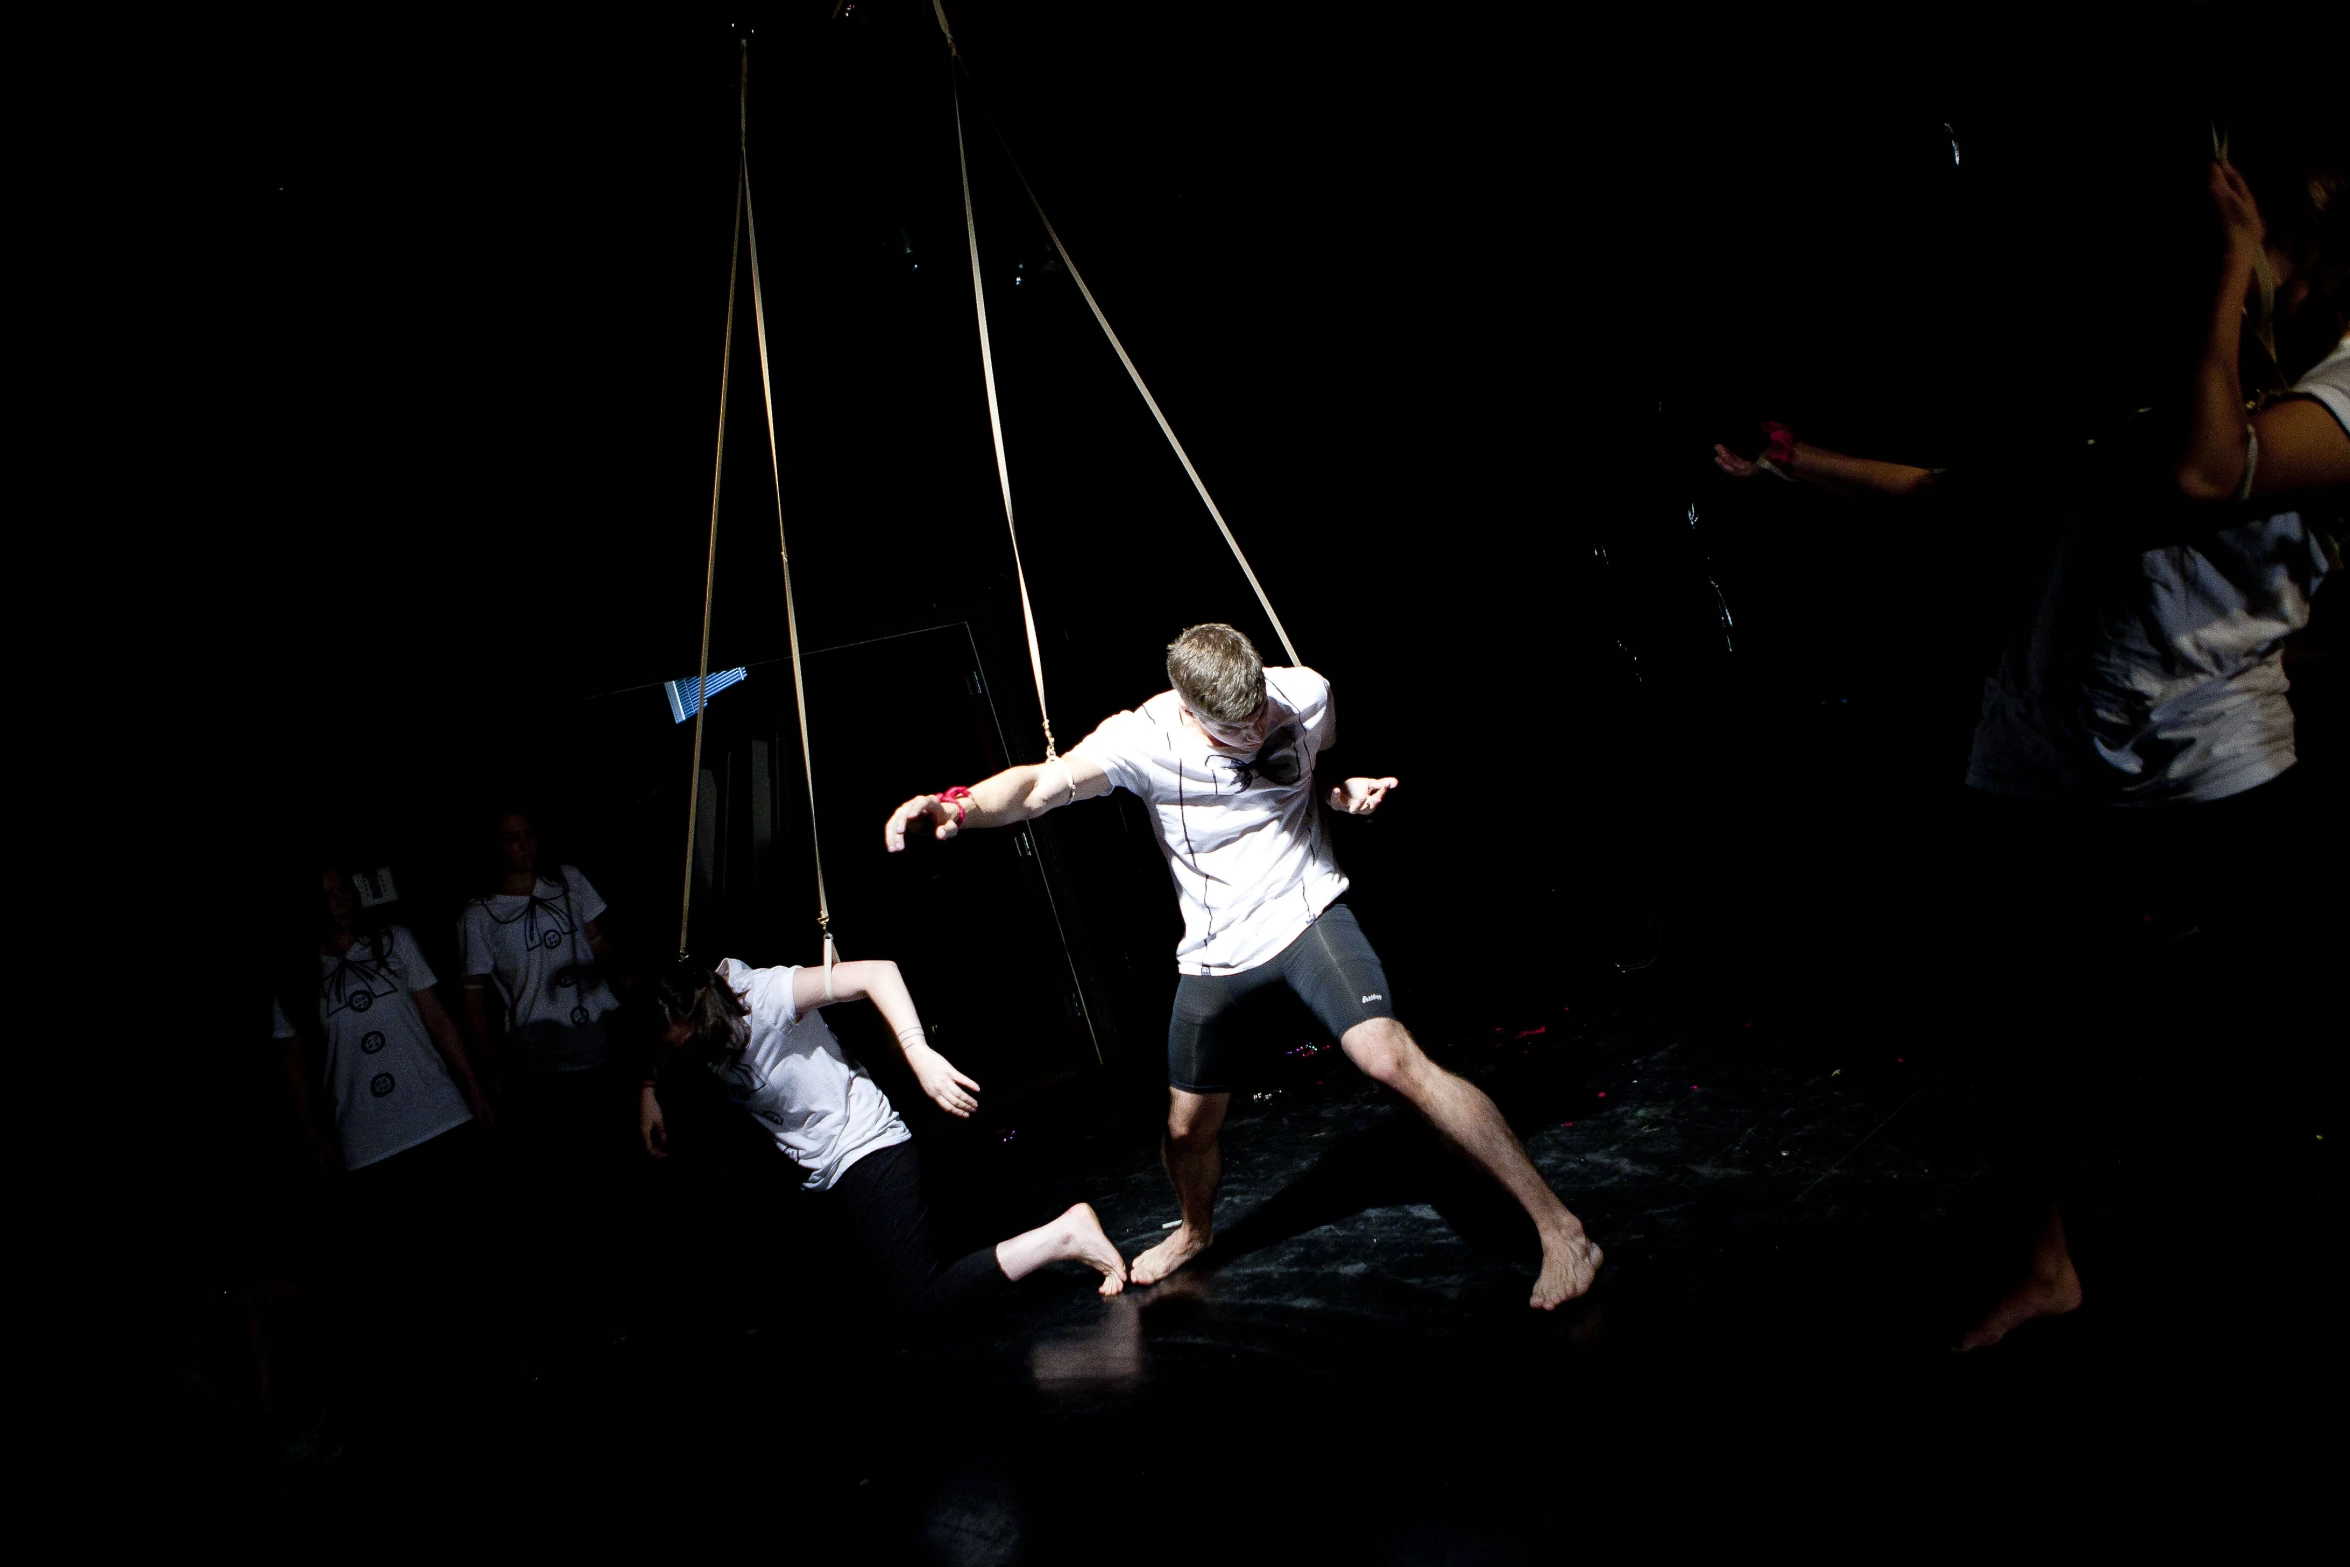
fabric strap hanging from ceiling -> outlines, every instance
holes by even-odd
[[[1034,189],[990,117],[990,126],[1057,254],[1230,549],[1262,607],[1292,666],[1303,662],[1227,522],[1127,350],[1113,328],[1046,213]],[[963,161],[963,190],[972,251],[975,293],[979,289],[975,225],[970,223],[971,199],[967,160]],[[969,74],[956,48],[941,0],[933,0],[933,9],[959,72]],[[1000,421],[996,419],[993,374],[987,369],[991,421],[995,423],[999,476],[1004,469]],[[1030,638],[1032,661],[1036,661],[1041,706],[1042,679],[1032,620]],[[981,302],[982,361],[988,357],[984,306]],[[958,153],[963,154],[960,96],[957,100]],[[1010,507],[1008,479],[1003,478],[1008,520]],[[1022,589],[1024,614],[1028,606],[1024,582]]]
[[[772,390],[771,367],[754,212],[751,203],[747,157],[748,40],[742,54],[735,223],[730,262],[717,443],[713,483],[689,798],[688,826],[679,943],[679,958],[687,956],[700,790],[700,762],[706,713],[720,492],[738,289],[738,267],[747,237],[754,298],[754,312],[783,577],[795,705],[809,802],[809,818],[818,897],[818,921],[827,976],[837,960],[818,835],[811,746],[784,515]]]
[[[967,239],[987,405],[1003,509],[1011,542],[1019,597],[1048,760],[1056,756],[1035,619],[1020,554],[996,382],[964,134],[959,86],[954,95],[958,158],[967,231]]]

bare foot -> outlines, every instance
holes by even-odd
[[[1106,1298],[1119,1295],[1127,1282],[1127,1269],[1121,1253],[1108,1238],[1091,1206],[1081,1201],[1065,1212],[1056,1223],[1064,1258],[1081,1261],[1103,1275],[1099,1293]]]
[[[1134,1259],[1130,1271],[1131,1280],[1138,1285],[1152,1285],[1169,1276],[1206,1249],[1212,1243],[1212,1236],[1198,1236],[1188,1224],[1183,1224],[1157,1245],[1147,1250]]]
[[[1577,1226],[1543,1235],[1543,1264],[1529,1301],[1530,1307],[1548,1311],[1589,1291],[1604,1260],[1604,1252]]]
[[[1999,1299],[1984,1317],[1952,1347],[1960,1354],[1995,1345],[2016,1328],[2036,1318],[2058,1316],[2078,1308],[2084,1297],[2079,1278],[2068,1255],[2061,1255],[2050,1264],[2036,1267],[2031,1277]]]

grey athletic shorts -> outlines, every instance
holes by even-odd
[[[1273,985],[1287,985],[1335,1038],[1365,1020],[1394,1016],[1383,968],[1352,912],[1342,900],[1325,909],[1317,921],[1268,962],[1228,974],[1180,976],[1168,1033],[1168,1072],[1171,1086],[1195,1093],[1229,1092],[1237,1044],[1234,1008],[1248,996]]]

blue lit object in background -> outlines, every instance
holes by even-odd
[[[707,676],[706,685],[699,676],[666,682],[664,688],[674,721],[681,723],[694,716],[703,698],[703,693],[712,696],[745,678],[748,669],[739,667],[722,672],[714,671]]]

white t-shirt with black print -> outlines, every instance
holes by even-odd
[[[463,971],[467,978],[490,977],[504,1005],[507,1032],[516,1039],[530,1070],[545,1072],[581,1071],[598,1065],[603,1050],[603,1030],[594,1026],[619,1003],[606,984],[589,945],[585,927],[606,912],[605,902],[577,867],[565,865],[559,882],[540,877],[531,894],[500,894],[471,901],[460,916],[458,934]]]
[[[828,1191],[857,1159],[910,1139],[910,1133],[879,1086],[846,1055],[816,1010],[801,1014],[792,1000],[794,967],[752,968],[730,958],[719,963],[717,972],[749,1006],[749,1040],[741,1053],[730,1060],[709,1063],[724,1096],[748,1110],[804,1175],[805,1188]]]
[[[345,1169],[356,1170],[417,1146],[472,1119],[472,1112],[415,1006],[412,993],[433,987],[438,981],[406,928],[394,925],[387,930],[381,958],[364,938],[343,956],[321,955],[319,1013],[326,1044],[324,1088],[331,1105]],[[296,1036],[281,1004],[273,1007],[273,1034],[282,1040]]]
[[[1311,668],[1266,669],[1271,720],[1265,740],[1250,757],[1219,749],[1181,721],[1181,699],[1171,690],[1106,720],[1071,751],[1101,767],[1113,785],[1131,791],[1153,808],[1161,846],[1177,890],[1186,928],[1176,955],[1181,973],[1208,974],[1248,969],[1270,960],[1307,929],[1349,886],[1329,844],[1314,786],[1315,760],[1336,739],[1331,685]]]

